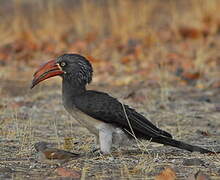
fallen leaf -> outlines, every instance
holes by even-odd
[[[198,28],[188,27],[180,27],[179,30],[180,35],[184,38],[188,38],[195,39],[199,38],[203,35],[202,34],[201,30],[197,29]]]
[[[174,170],[170,168],[167,168],[163,170],[160,174],[155,177],[155,180],[175,180],[176,178],[176,174]]]
[[[126,64],[132,61],[132,55],[128,55],[126,56],[121,58],[120,61],[124,64]]]
[[[175,74],[176,76],[180,77],[182,81],[184,81],[188,84],[193,84],[199,79],[202,77],[202,74],[199,72],[194,71],[194,72],[185,71],[186,69],[193,69],[189,67],[188,68],[185,66],[184,68],[182,67],[177,68]],[[197,83],[198,88],[199,88],[203,87],[202,88],[205,86],[201,86],[201,84],[198,85]],[[185,64],[185,65],[189,66],[188,65],[190,66],[190,63],[189,64]]]
[[[59,176],[65,177],[80,178],[80,173],[74,170],[60,167],[61,168],[57,168],[56,171]]]
[[[189,73],[191,72],[186,72],[182,74],[182,77],[187,80],[196,80],[200,78],[201,74],[199,72],[195,72]]]

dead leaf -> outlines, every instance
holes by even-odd
[[[201,73],[196,71],[191,71],[193,72],[186,71],[186,69],[193,69],[189,67],[188,68],[184,65],[190,66],[190,63],[188,64],[183,65],[185,66],[184,68],[182,67],[177,68],[175,73],[176,75],[176,76],[180,77],[182,81],[184,81],[188,84],[193,84],[199,79],[203,76],[202,75]],[[200,87],[201,86],[197,87],[200,88]],[[204,87],[203,85],[202,88]]]
[[[202,34],[201,30],[198,29],[193,27],[180,27],[179,30],[180,35],[184,38],[198,39],[199,38],[203,35]]]
[[[201,74],[198,72],[186,72],[182,74],[182,78],[186,79],[187,80],[196,80],[200,78]]]
[[[80,176],[80,173],[74,170],[60,167],[61,168],[57,168],[56,171],[59,176],[65,177],[80,178],[81,174]]]
[[[170,168],[167,168],[160,173],[160,174],[155,177],[155,180],[175,180],[176,178],[176,174],[174,170]]]
[[[120,61],[124,64],[126,64],[132,61],[132,55],[128,55],[126,56],[121,58]]]

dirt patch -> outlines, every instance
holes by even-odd
[[[127,149],[115,149],[111,156],[101,156],[91,152],[94,147],[94,136],[81,126],[66,113],[62,105],[60,86],[55,83],[47,86],[40,86],[35,91],[30,91],[26,94],[21,91],[23,86],[24,92],[26,88],[26,83],[14,86],[12,82],[4,82],[6,87],[13,87],[15,94],[10,91],[5,91],[8,92],[7,98],[1,98],[0,107],[1,116],[0,121],[1,125],[0,132],[1,136],[0,141],[0,151],[1,155],[0,164],[1,178],[34,179],[43,179],[47,177],[58,178],[56,171],[57,166],[43,163],[38,161],[37,154],[32,145],[39,141],[46,141],[54,143],[59,148],[81,153],[82,157],[64,164],[62,167],[69,168],[81,173],[85,178],[96,179],[117,179],[121,177],[127,178],[152,179],[163,169],[168,166],[173,168],[176,172],[178,178],[185,178],[200,170],[214,178],[220,175],[220,160],[219,155],[204,155],[197,153],[191,153],[174,148],[144,141],[140,149],[137,144],[133,144]],[[220,150],[220,132],[218,127],[220,127],[220,113],[218,109],[220,96],[219,89],[196,90],[190,87],[170,89],[155,87],[146,87],[143,83],[131,96],[127,96],[137,85],[133,87],[114,87],[92,86],[91,89],[103,90],[107,91],[124,102],[134,107],[140,112],[151,119],[153,123],[173,134],[175,138],[189,143],[194,144],[214,150]],[[142,101],[138,101],[138,96],[142,96]]]

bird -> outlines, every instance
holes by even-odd
[[[83,126],[87,128],[90,132],[96,136],[97,142],[98,145],[102,154],[111,154],[112,148],[114,145],[119,147],[129,143],[133,139],[142,139],[157,143],[174,147],[192,152],[209,153],[214,153],[213,151],[194,145],[193,145],[180,141],[174,139],[171,134],[157,127],[144,116],[129,106],[120,102],[120,101],[106,93],[94,90],[87,90],[87,85],[91,83],[93,75],[93,69],[92,65],[87,58],[79,54],[64,54],[41,65],[35,73],[34,72],[31,88],[35,87],[39,83],[49,78],[56,76],[60,76],[62,79],[62,99],[64,107],[72,116],[76,120]]]
[[[34,147],[38,154],[37,155],[37,156],[40,161],[52,164],[56,163],[61,164],[68,161],[72,159],[74,159],[78,158],[80,154],[75,153],[59,149],[55,148],[53,148],[51,144],[43,141],[41,141],[34,144]]]

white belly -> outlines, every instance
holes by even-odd
[[[88,115],[76,108],[71,108],[73,109],[67,109],[67,110],[72,116],[75,120],[79,122],[82,126],[86,128],[92,133],[96,135],[98,135],[99,131],[98,127],[99,125],[105,123],[99,120],[95,119]]]

